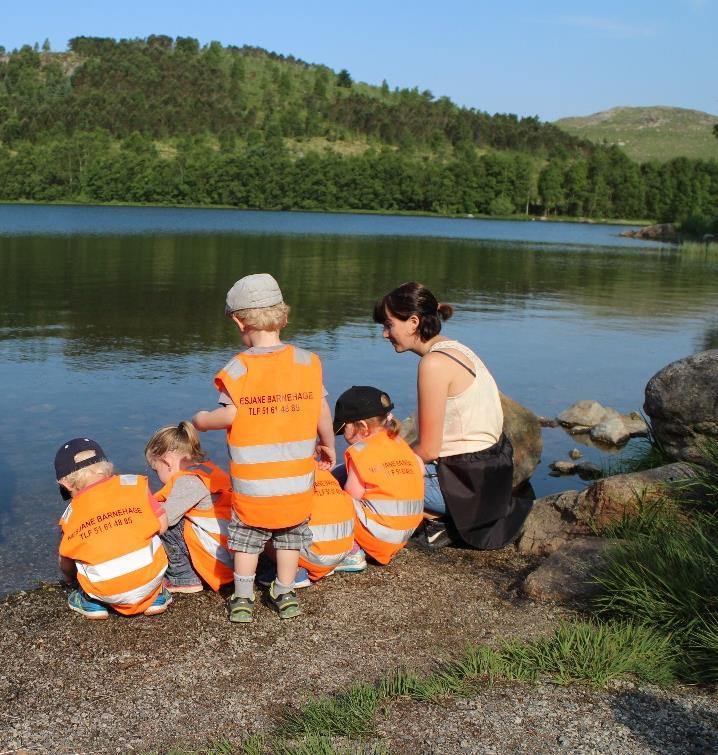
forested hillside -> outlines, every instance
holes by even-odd
[[[617,149],[593,145],[540,120],[464,109],[427,91],[394,89],[354,82],[350,74],[254,48],[223,47],[217,42],[202,47],[195,39],[155,36],[142,41],[76,37],[61,54],[28,46],[0,57],[0,199],[157,202],[230,205],[257,208],[350,209],[508,215],[528,212],[596,217],[673,219],[712,214],[718,204],[718,163],[682,160],[638,166]]]

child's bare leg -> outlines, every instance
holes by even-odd
[[[297,573],[300,551],[296,550],[276,549],[277,577],[277,582],[284,586],[289,586],[293,587]]]

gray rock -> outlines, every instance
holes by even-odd
[[[548,557],[536,570],[529,574],[523,584],[522,591],[533,599],[557,601],[585,599],[598,593],[598,586],[591,580],[605,561],[606,553],[615,542],[601,537],[580,537],[562,546]]]
[[[631,412],[631,413],[621,415],[623,423],[629,433],[630,437],[635,437],[648,436],[649,432],[649,428],[645,420],[638,412]]]
[[[679,239],[678,233],[675,227],[672,223],[663,223],[661,224],[655,224],[643,227],[637,230],[629,230],[623,231],[620,235],[626,237],[657,241],[670,242],[677,242]]]
[[[558,422],[562,425],[570,427],[580,426],[585,428],[589,428],[601,422],[606,413],[606,408],[602,406],[599,402],[591,400],[581,400],[572,405],[557,416]]]
[[[630,435],[620,415],[607,420],[603,420],[592,428],[591,427],[590,436],[592,440],[612,445],[621,445],[629,439]]]
[[[580,506],[580,495],[578,491],[567,491],[562,493],[547,496],[536,500],[528,516],[516,545],[519,552],[538,555],[549,555],[571,539],[591,534],[590,527],[575,516]]]
[[[559,423],[557,419],[543,416],[539,416],[538,420],[541,426],[541,427],[552,428],[558,427]]]
[[[611,476],[597,481],[580,494],[573,513],[579,523],[591,524],[599,529],[608,524],[620,522],[625,516],[637,511],[639,506],[658,500],[668,492],[675,492],[678,484],[695,474],[686,464],[675,463],[639,472]]]
[[[569,456],[572,460],[576,460],[581,458],[582,457],[582,453],[578,448],[574,448],[569,452]]]
[[[577,465],[575,461],[557,460],[549,465],[550,469],[559,475],[571,475],[575,473]]]
[[[653,433],[672,459],[695,462],[700,460],[699,446],[709,439],[718,439],[718,349],[712,349],[669,364],[653,376],[646,386],[644,410],[650,419]]]

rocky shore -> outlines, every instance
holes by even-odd
[[[427,672],[436,661],[461,652],[467,642],[495,642],[509,637],[528,638],[549,632],[575,612],[570,606],[532,600],[523,595],[520,585],[541,560],[508,548],[496,553],[451,549],[428,552],[409,547],[390,568],[372,568],[360,575],[339,575],[302,592],[304,617],[283,623],[263,605],[254,624],[240,628],[227,622],[221,597],[210,593],[180,597],[161,617],[128,619],[114,616],[104,622],[89,622],[66,609],[64,590],[52,585],[7,597],[0,606],[0,652],[4,660],[0,674],[0,738],[4,752],[53,753],[163,752],[206,748],[208,742],[239,742],[250,733],[271,732],[286,711],[313,696],[334,693],[357,683],[371,681],[399,665]],[[662,690],[621,685],[606,691],[539,685],[495,684],[466,700],[448,700],[440,705],[398,701],[377,716],[374,741],[384,740],[390,753],[641,753],[707,753],[718,749],[718,698],[704,690],[685,688]]]

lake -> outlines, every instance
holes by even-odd
[[[405,280],[420,280],[457,309],[443,331],[476,349],[504,392],[539,414],[554,415],[578,399],[592,398],[622,411],[641,410],[645,383],[663,365],[694,352],[718,346],[718,258],[708,253],[681,254],[677,249],[619,237],[622,227],[608,225],[309,213],[279,213],[197,209],[0,205],[0,408],[4,422],[0,458],[0,592],[56,579],[57,520],[64,509],[54,480],[52,458],[61,442],[79,435],[97,438],[120,471],[148,473],[143,455],[144,444],[155,429],[216,405],[212,376],[238,349],[237,332],[223,315],[224,294],[237,278],[253,272],[272,272],[293,310],[285,337],[321,355],[330,403],[351,384],[371,384],[390,392],[400,417],[414,409],[416,356],[396,355],[370,317],[374,300]],[[578,444],[560,429],[546,429],[544,459],[532,480],[537,495],[585,485],[576,478],[550,478],[546,465]],[[223,464],[226,451],[222,432],[202,437],[210,457]],[[606,456],[600,450],[582,447],[587,458],[601,462]]]

